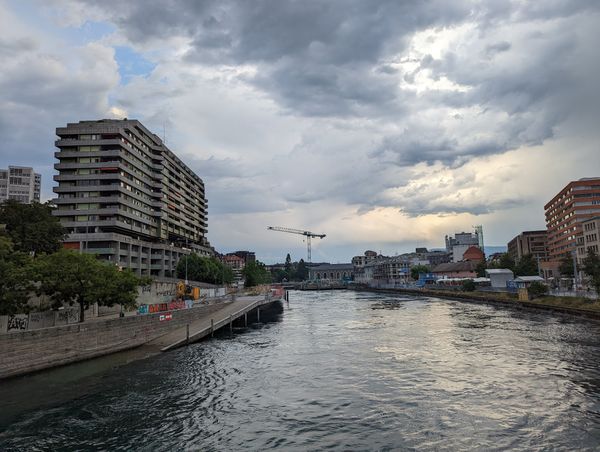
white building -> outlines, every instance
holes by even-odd
[[[507,288],[507,282],[513,280],[514,276],[513,272],[509,269],[486,269],[486,273],[490,279],[491,287],[496,288]]]
[[[462,232],[460,233],[456,233],[454,237],[446,236],[445,238],[446,248],[447,252],[451,253],[452,262],[459,262],[463,259],[463,255],[471,246],[475,246],[481,248],[480,236],[479,236],[478,232],[472,233]]]
[[[32,167],[10,166],[6,169],[0,169],[0,203],[9,200],[15,200],[19,202],[28,204],[32,202],[40,202],[41,175],[34,172]]]

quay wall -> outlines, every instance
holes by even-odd
[[[470,302],[485,303],[497,306],[502,306],[517,309],[522,309],[539,310],[572,315],[598,320],[600,320],[600,312],[590,310],[532,302],[514,300],[498,297],[492,292],[485,293],[481,292],[470,293],[450,291],[422,289],[396,288],[385,289],[362,287],[353,287],[352,290],[370,292],[394,294],[400,293],[418,296],[429,296],[438,298],[456,300]]]
[[[104,355],[140,346],[147,342],[198,319],[206,317],[223,307],[223,303],[216,303],[191,308],[153,314],[108,319],[41,329],[22,331],[5,334],[0,334],[0,379],[18,375]]]

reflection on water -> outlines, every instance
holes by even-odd
[[[595,450],[600,442],[600,324],[583,320],[444,300],[334,291],[326,292],[293,293],[282,312],[272,312],[264,324],[237,330],[231,339],[226,332],[212,340],[124,365],[132,357],[108,358],[103,366],[94,361],[3,383],[0,387],[0,399],[4,401],[0,427],[0,449],[43,450],[69,449],[152,450],[196,449],[214,450],[265,449],[303,450],[327,448],[377,450],[401,449],[450,450],[464,449],[567,450]]]

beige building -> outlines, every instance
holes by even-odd
[[[508,253],[516,262],[524,256],[530,254],[536,259],[543,261],[548,261],[547,236],[547,230],[538,230],[536,231],[524,231],[512,239],[508,244]]]
[[[599,254],[600,246],[600,215],[587,220],[582,223],[583,235],[582,234],[583,241],[583,245],[578,247],[577,253],[578,261],[581,262],[586,256],[589,250],[593,251],[597,254]]]
[[[0,169],[0,202],[8,200],[14,200],[20,203],[29,204],[33,202],[40,202],[41,180],[41,175],[34,172],[32,167],[13,166],[9,166],[8,169]]]

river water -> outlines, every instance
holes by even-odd
[[[446,300],[336,291],[332,292],[292,292],[290,300],[259,324],[174,351],[123,365],[132,355],[122,354],[0,383],[0,399],[4,405],[0,418],[0,450],[272,450],[506,450],[598,450],[600,446],[600,323],[562,316]]]

